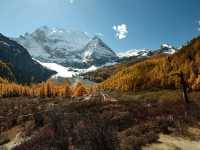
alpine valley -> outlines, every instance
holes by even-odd
[[[181,1],[158,0],[154,1],[142,0],[0,0],[0,126],[0,150],[200,150],[200,13],[199,9],[200,0],[185,0]]]

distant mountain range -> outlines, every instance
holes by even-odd
[[[151,56],[155,54],[161,53],[165,54],[169,54],[170,55],[175,53],[179,50],[169,44],[162,44],[159,49],[155,50],[143,49],[136,49],[120,52],[117,53],[117,54],[119,58],[123,58],[136,57],[146,57]]]
[[[50,28],[45,26],[37,29],[31,34],[27,33],[24,35],[14,39],[15,40],[26,48],[32,56],[34,58],[42,62],[49,63],[56,63],[62,65],[66,67],[83,68],[88,68],[92,66],[92,65],[96,66],[100,66],[104,64],[113,62],[117,60],[118,58],[113,50],[107,46],[99,37],[95,36],[94,38],[90,38],[86,33],[77,31],[67,31],[63,29],[55,28]]]
[[[45,26],[37,29],[31,34],[27,33],[24,35],[17,38],[9,38],[1,34],[0,35],[0,76],[9,80],[15,81],[21,83],[40,82],[46,80],[53,75],[56,77],[60,76],[65,77],[72,77],[78,74],[83,73],[94,70],[103,66],[108,66],[125,61],[130,62],[135,61],[142,58],[146,58],[153,55],[157,53],[172,54],[178,50],[168,44],[163,44],[160,49],[152,51],[147,49],[133,50],[122,52],[117,53],[108,46],[101,38],[97,36],[90,38],[86,33],[77,31],[67,31],[63,29],[55,28],[50,28]]]
[[[86,33],[78,31],[67,31],[63,29],[55,28],[51,28],[44,26],[37,29],[32,33],[26,33],[18,38],[14,38],[18,43],[22,45],[28,50],[32,57],[42,62],[47,63],[54,63],[62,65],[65,67],[70,67],[74,68],[83,69],[89,68],[93,66],[99,67],[104,65],[122,61],[125,59],[132,57],[135,59],[151,56],[155,53],[161,53],[172,54],[177,50],[171,46],[167,44],[163,44],[159,50],[153,51],[146,49],[137,50],[133,50],[122,52],[117,53],[108,46],[100,37],[96,36],[92,38],[87,35]]]
[[[122,58],[135,57],[133,56],[138,57],[145,57],[149,56],[151,51],[150,51],[147,49],[134,49],[132,50],[125,51],[121,52],[118,52],[117,54],[119,58]]]

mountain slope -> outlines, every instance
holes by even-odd
[[[117,53],[118,57],[122,58],[127,57],[125,58],[130,57],[134,57],[132,56],[139,57],[145,57],[150,55],[150,51],[146,49],[132,49],[134,50],[130,50],[123,52],[119,52]]]
[[[71,78],[76,76],[80,74],[80,73],[84,73],[89,71],[93,71],[97,69],[97,67],[93,66],[89,67],[91,68],[85,69],[76,69],[69,67],[65,67],[61,65],[54,63],[44,63],[37,60],[38,64],[39,63],[43,66],[51,70],[53,70],[57,72],[56,74],[52,76],[52,79],[61,77],[62,78]]]
[[[199,37],[192,40],[189,44],[185,46],[178,52],[170,56],[169,55],[157,54],[153,56],[146,60],[135,63],[127,68],[124,68],[120,71],[114,75],[109,78],[100,85],[101,88],[108,89],[114,89],[122,91],[133,91],[141,89],[145,89],[168,88],[179,88],[179,76],[173,75],[182,71],[186,74],[186,78],[188,82],[190,88],[196,90],[200,90],[200,52],[200,37]]]
[[[9,65],[0,60],[0,77],[9,81],[16,81],[15,75],[12,67]]]
[[[160,55],[160,54],[169,56],[179,51],[178,50],[178,49],[173,48],[173,46],[171,46],[168,44],[162,44],[160,48],[154,51],[146,49],[135,49],[127,51],[122,52],[118,52],[117,54],[119,58],[118,63],[114,65],[110,66],[106,66],[98,69],[94,71],[83,74],[81,75],[86,79],[88,79],[95,82],[99,83],[104,81],[110,77],[111,76],[122,70],[124,69],[122,68],[126,68],[138,62],[144,61],[145,60],[156,55]]]
[[[105,64],[109,62],[110,63],[114,62],[118,60],[118,58],[114,51],[103,42],[99,37],[95,36],[86,46],[83,50],[84,55],[83,56],[83,62],[89,65],[89,66],[95,64],[96,66],[100,66]]]
[[[55,63],[61,65],[65,67],[69,67],[81,69],[86,69],[92,66],[97,66],[95,67],[103,66],[108,63],[111,63],[125,61],[133,61],[151,56],[157,53],[171,54],[177,51],[174,48],[168,44],[163,44],[160,49],[153,51],[145,49],[137,50],[132,50],[125,52],[121,52],[117,54],[101,39],[97,36],[91,39],[86,33],[78,31],[67,31],[63,29],[46,27],[46,25],[37,29],[31,34],[27,33],[24,35],[14,39],[15,40],[22,45],[28,50],[32,57],[44,63]]]
[[[105,63],[113,62],[117,57],[113,51],[99,38],[95,37],[96,38],[91,39],[86,33],[77,31],[67,31],[63,29],[55,28],[50,28],[45,26],[37,29],[31,34],[27,33],[24,35],[14,39],[15,40],[26,48],[27,48],[33,58],[45,63],[56,63],[67,67],[84,68],[88,68],[93,65],[96,66],[101,65]]]
[[[55,73],[56,72],[47,69],[41,66],[40,64],[33,60],[32,59],[27,50],[16,42],[0,34],[0,60],[5,63],[10,65],[13,69],[13,73],[15,76],[17,82],[22,83],[39,82],[48,79],[51,75]]]
[[[160,48],[161,49],[155,50],[155,51],[151,53],[155,54],[153,53],[159,53],[166,54],[170,55],[175,53],[178,52],[178,49],[177,49],[171,45],[167,44],[162,44]]]
[[[104,81],[113,75],[122,70],[124,69],[122,68],[126,68],[134,64],[139,61],[143,61],[144,59],[148,59],[146,58],[142,58],[130,57],[128,58],[123,58],[123,61],[121,58],[120,62],[113,65],[112,65],[101,67],[93,71],[91,71],[81,74],[81,76],[85,79],[87,79],[97,83],[103,82]]]
[[[89,42],[90,39],[85,33],[76,31],[67,31],[63,29],[55,28],[51,28],[44,26],[42,27],[37,29],[32,33],[31,34],[27,33],[25,35],[18,37],[20,38],[15,38],[15,40],[26,48],[27,48],[30,53],[32,57],[40,61],[48,63],[57,63],[66,66],[73,66],[73,64],[77,64],[80,63],[81,55],[80,53],[85,45]]]

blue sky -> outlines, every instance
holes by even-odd
[[[8,36],[18,36],[26,32],[31,32],[41,26],[46,25],[52,27],[56,27],[75,30],[79,30],[85,32],[87,32],[92,36],[98,33],[103,33],[102,39],[114,50],[125,50],[137,48],[147,48],[154,49],[159,47],[161,43],[169,43],[176,46],[179,46],[185,42],[200,34],[198,22],[200,19],[200,0],[72,0],[48,0],[0,0],[0,32]],[[126,25],[128,34],[125,34],[126,38],[120,39],[116,37],[116,30],[112,29],[114,25],[116,27],[122,24]]]

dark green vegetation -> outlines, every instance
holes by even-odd
[[[51,75],[55,73],[56,72],[47,69],[41,66],[40,64],[33,60],[25,48],[20,45],[16,42],[0,34],[0,56],[1,64],[0,64],[2,69],[0,72],[1,77],[5,78],[12,81],[16,81],[19,83],[35,83],[43,81],[48,79]],[[5,65],[1,65],[3,62],[4,64]],[[6,67],[4,66],[7,65]]]
[[[16,80],[13,69],[12,68],[12,67],[5,63],[0,60],[0,77],[4,79],[6,79],[10,81],[16,81]]]

